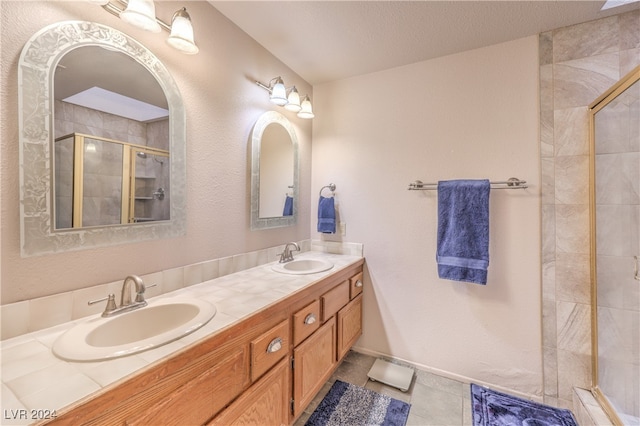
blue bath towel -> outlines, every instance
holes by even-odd
[[[292,216],[293,214],[293,197],[287,196],[286,197],[285,202],[283,210],[283,216]]]
[[[333,234],[336,230],[336,214],[335,209],[334,198],[330,197],[326,198],[322,196],[320,196],[318,208],[318,218],[317,231],[323,233],[329,233]]]
[[[439,277],[444,279],[482,284],[486,284],[487,278],[487,269],[489,262],[489,204],[490,184],[489,180],[454,180],[438,182],[438,210],[437,259]]]

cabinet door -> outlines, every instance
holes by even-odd
[[[154,424],[171,425],[188,425],[202,424],[207,421],[242,392],[249,382],[248,363],[248,349],[245,345],[222,360],[192,380],[186,383],[166,398],[140,411],[134,416],[127,419],[126,425],[150,425]]]
[[[294,350],[294,415],[296,416],[304,410],[330,376],[337,363],[336,354],[336,324],[335,317],[333,317]]]
[[[289,370],[287,360],[283,360],[244,393],[233,403],[219,415],[212,420],[208,425],[223,426],[235,426],[254,425],[258,426],[269,425],[287,425],[289,421],[289,410],[288,412],[290,394],[289,385]]]
[[[342,359],[362,333],[362,295],[359,295],[339,312],[337,316],[338,320],[338,359]]]

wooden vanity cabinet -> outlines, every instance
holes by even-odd
[[[42,423],[66,425],[264,425],[293,424],[337,367],[340,359],[345,355],[361,333],[362,295],[352,297],[353,279],[361,275],[363,259],[242,320],[165,359],[152,364],[130,378],[109,386],[96,395],[58,412],[58,418]]]

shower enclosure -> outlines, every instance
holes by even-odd
[[[74,133],[56,139],[54,154],[54,193],[55,230],[170,220],[170,157],[168,151],[80,133]]]
[[[593,393],[614,423],[622,425],[640,425],[640,167],[640,66],[600,97],[590,106],[591,160],[591,209],[592,248],[593,354]]]

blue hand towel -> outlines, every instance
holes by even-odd
[[[334,198],[330,197],[326,198],[322,196],[320,196],[318,208],[318,218],[317,231],[323,233],[329,233],[333,234],[336,230],[336,214],[335,209]]]
[[[489,204],[490,184],[489,180],[455,180],[438,182],[438,219],[437,254],[438,274],[440,278],[458,281],[470,282],[485,285],[487,280],[487,269],[489,262]]]
[[[286,196],[285,202],[283,210],[283,216],[292,216],[293,214],[293,198],[289,196]]]

